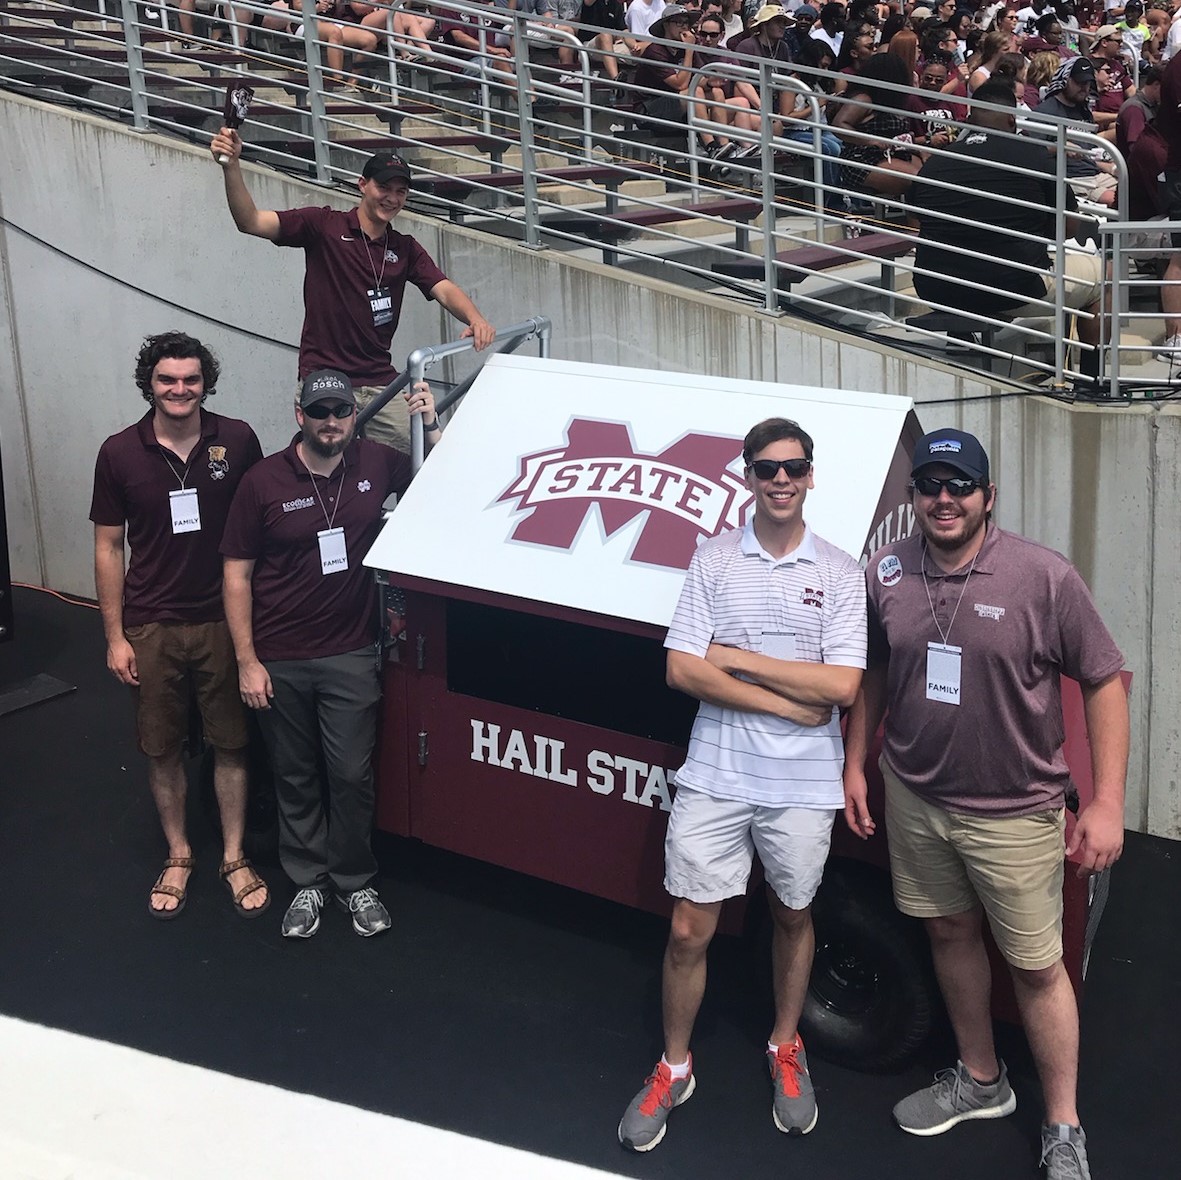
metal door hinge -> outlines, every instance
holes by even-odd
[[[425,664],[425,650],[426,638],[424,634],[418,633],[416,640],[416,661],[418,670],[424,670]]]
[[[418,733],[418,763],[421,767],[425,767],[427,763],[428,753],[428,734],[425,730]]]

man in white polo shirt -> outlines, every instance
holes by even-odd
[[[666,641],[668,683],[701,700],[684,766],[676,774],[677,791],[666,838],[666,888],[676,901],[663,966],[664,1055],[624,1113],[618,1132],[620,1143],[634,1151],[649,1151],[662,1140],[670,1110],[690,1097],[696,1085],[688,1045],[705,986],[707,949],[717,927],[723,899],[744,894],[756,850],[764,869],[773,924],[773,974],[775,1021],[766,1052],[774,1091],[773,1120],[785,1134],[805,1135],[816,1125],[817,1108],[798,1025],[813,958],[814,940],[809,907],[821,879],[835,814],[843,807],[843,751],[837,707],[849,705],[857,695],[866,658],[865,579],[855,559],[810,532],[802,514],[812,479],[813,440],[796,422],[773,417],[754,426],[744,441],[743,457],[755,511],[745,527],[704,542],[694,554]]]

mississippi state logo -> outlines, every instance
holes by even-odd
[[[648,513],[628,560],[684,571],[700,541],[740,525],[752,497],[741,478],[726,468],[741,456],[742,439],[701,434],[683,435],[658,454],[636,454],[627,424],[575,419],[568,425],[566,446],[521,456],[518,478],[498,497],[498,502],[517,500],[517,510],[529,513],[513,529],[511,540],[570,550],[592,506],[597,505],[608,537],[643,513]]]
[[[227,457],[227,447],[220,445],[210,445],[208,449],[209,467],[211,478],[215,480],[221,480],[228,474],[229,468]]]

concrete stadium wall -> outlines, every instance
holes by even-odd
[[[87,519],[94,455],[102,439],[138,416],[144,407],[131,380],[132,360],[144,335],[176,327],[198,335],[219,353],[224,371],[214,409],[252,421],[268,451],[290,438],[295,355],[301,320],[302,256],[237,234],[225,209],[220,172],[207,153],[170,137],[137,134],[108,121],[5,95],[0,101],[0,425],[14,578],[92,596],[91,533]],[[1040,398],[973,401],[991,388],[944,367],[738,304],[403,213],[398,225],[416,236],[495,323],[506,325],[542,313],[554,320],[554,355],[571,359],[899,394],[913,397],[924,425],[959,424],[980,434],[992,452],[1000,495],[998,521],[1068,553],[1086,577],[1134,672],[1133,744],[1126,822],[1131,828],[1181,838],[1177,785],[1181,716],[1176,669],[1181,648],[1181,613],[1174,590],[1181,582],[1177,513],[1181,458],[1181,415],[1171,407],[1073,408]],[[248,181],[260,208],[350,203],[348,195],[253,169]],[[456,337],[458,329],[442,310],[409,292],[393,355]]]

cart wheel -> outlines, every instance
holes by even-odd
[[[899,1070],[914,1058],[928,1036],[937,995],[927,943],[918,922],[899,913],[893,905],[887,874],[847,862],[833,862],[826,868],[824,881],[812,907],[817,950],[800,1026],[809,1051],[838,1064],[870,1072]]]

